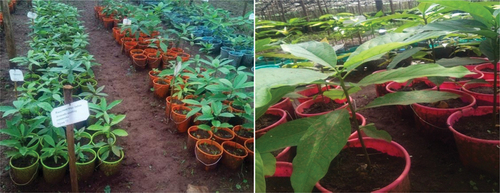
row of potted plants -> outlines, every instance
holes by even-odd
[[[8,135],[8,139],[0,141],[0,145],[6,146],[10,149],[5,152],[10,161],[11,173],[14,184],[21,185],[26,185],[32,182],[37,176],[39,167],[43,167],[44,180],[49,183],[58,183],[64,178],[69,160],[64,127],[53,127],[50,113],[53,109],[64,104],[63,85],[73,85],[72,100],[87,99],[92,113],[89,121],[83,121],[75,124],[75,153],[77,157],[78,180],[86,180],[91,176],[96,166],[95,160],[99,158],[99,167],[107,176],[117,171],[116,167],[124,156],[122,148],[114,144],[117,138],[112,135],[126,136],[127,132],[121,129],[114,129],[118,123],[124,119],[126,115],[116,115],[109,112],[110,108],[117,105],[120,101],[114,101],[110,105],[106,105],[106,94],[102,92],[104,86],[98,88],[91,67],[97,65],[93,60],[93,56],[85,49],[88,44],[88,37],[78,19],[78,10],[74,7],[61,3],[49,1],[33,1],[34,9],[39,17],[35,19],[32,26],[34,32],[29,43],[31,48],[26,56],[16,57],[11,60],[28,71],[25,75],[24,84],[18,89],[21,93],[11,106],[0,106],[0,112],[3,112],[3,117],[9,117],[5,128],[0,129],[0,133]],[[118,162],[113,160],[113,156],[120,158]],[[59,17],[62,13],[66,17]],[[104,137],[98,136],[104,133]]]
[[[344,100],[348,105],[342,108],[330,107],[329,113],[298,119],[278,125],[256,140],[256,183],[257,191],[265,191],[266,186],[264,176],[284,176],[278,168],[285,168],[294,191],[311,191],[314,186],[322,192],[342,191],[353,191],[328,185],[331,178],[332,167],[348,164],[353,161],[341,162],[336,161],[338,156],[345,158],[347,148],[359,147],[359,153],[363,155],[362,167],[357,166],[346,175],[357,177],[355,183],[368,181],[373,172],[377,172],[377,178],[384,176],[378,168],[373,168],[373,164],[382,164],[371,160],[373,149],[390,157],[401,157],[403,162],[398,174],[389,181],[379,183],[377,191],[411,191],[408,175],[410,168],[410,157],[404,148],[392,141],[389,134],[382,130],[377,130],[372,123],[360,127],[360,120],[356,119],[354,112],[364,109],[390,105],[410,105],[416,116],[416,121],[421,130],[437,135],[436,128],[447,128],[446,135],[454,135],[462,162],[465,166],[478,168],[498,176],[498,144],[497,101],[496,90],[498,79],[494,78],[488,83],[481,83],[492,90],[491,95],[492,101],[484,107],[475,107],[476,99],[472,95],[456,90],[441,88],[446,77],[460,78],[466,76],[480,77],[481,72],[476,71],[472,72],[463,66],[447,67],[436,64],[420,64],[371,74],[356,83],[349,83],[345,81],[346,76],[363,63],[377,58],[389,51],[424,40],[436,38],[451,32],[482,34],[486,39],[478,48],[487,56],[493,73],[493,77],[497,77],[498,51],[498,19],[498,13],[488,5],[462,1],[458,2],[441,1],[437,2],[422,0],[418,8],[423,13],[431,13],[436,10],[447,11],[457,10],[464,11],[473,16],[462,20],[439,20],[404,33],[392,33],[372,39],[359,47],[348,58],[342,66],[337,65],[336,50],[326,42],[310,42],[280,45],[283,50],[297,57],[305,58],[321,65],[321,72],[305,69],[257,69],[256,117],[258,121],[271,111],[270,107],[281,100],[288,93],[297,92],[297,86],[311,84],[328,85],[339,88],[333,89],[318,87],[314,90],[323,96],[308,101],[318,100],[323,103],[325,98],[332,100]],[[355,107],[349,95],[359,91],[361,86],[376,84],[398,84],[398,88],[408,86],[407,81],[415,84],[419,81],[424,82],[434,82],[438,87],[434,89],[401,91],[386,93],[360,109]],[[494,138],[480,139],[473,137],[467,137],[461,132],[456,131],[458,119],[478,119],[474,123],[481,122],[487,123],[482,132],[490,134]],[[293,164],[280,163],[270,152],[292,146],[297,146],[297,154],[293,159]],[[477,22],[472,28],[464,26],[458,27],[450,23],[466,23],[473,21]],[[271,46],[257,43],[264,46],[255,48],[257,52],[267,49]],[[464,104],[461,109],[452,105],[457,101]],[[372,191],[374,187],[367,187],[356,191]],[[434,113],[420,114],[430,109],[435,109]],[[300,112],[300,108],[287,108],[291,111]],[[356,138],[351,139],[351,131],[355,131]],[[463,90],[467,90],[468,86],[462,86]],[[469,120],[460,124],[466,125]]]

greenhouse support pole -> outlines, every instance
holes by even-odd
[[[11,18],[9,7],[8,5],[9,1],[2,1],[1,5],[3,17],[4,30],[6,42],[6,47],[8,58],[11,59],[16,57],[15,41],[14,40]],[[12,69],[16,68],[16,64],[12,62],[9,61],[9,67]]]
[[[77,179],[76,160],[75,152],[74,139],[74,135],[73,131],[75,125],[71,124],[66,126],[66,136],[68,148],[69,162],[70,176],[72,192],[78,192],[78,183]],[[70,85],[65,85],[63,86],[64,96],[64,104],[68,104],[72,103],[72,88],[74,88]]]

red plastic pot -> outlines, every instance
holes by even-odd
[[[284,98],[279,102],[271,106],[270,108],[282,109],[283,110],[287,113],[287,121],[290,121],[296,118],[295,111],[295,110],[292,103],[290,98],[286,97],[288,98]]]
[[[476,104],[476,99],[471,95],[462,91],[449,89],[441,89],[441,91],[453,93],[461,95],[460,99],[464,102],[468,102],[467,106],[456,108],[437,108],[425,106],[417,103],[409,105],[413,108],[415,115],[415,128],[430,139],[446,142],[451,141],[452,135],[447,128],[447,124],[446,123],[448,118],[452,113],[463,110],[467,108],[472,107]]]
[[[276,161],[285,161],[283,162],[291,161],[291,151],[290,153],[291,147],[287,147],[282,151],[276,156],[275,155]]]
[[[410,107],[409,105],[395,105],[398,111],[401,116],[406,118],[409,117],[413,117],[413,112]],[[402,83],[392,82],[387,84],[386,89],[387,93],[393,93],[399,90],[408,84],[407,83],[407,82]],[[415,78],[409,86],[414,85],[412,84],[418,83],[422,81],[426,83],[428,85],[434,87],[431,89],[433,89],[437,88],[434,83],[433,83],[426,78],[417,78],[416,80]]]
[[[474,69],[475,72],[480,72],[484,74],[483,79],[487,80],[494,79],[494,72],[488,72],[483,70],[488,69],[494,70],[494,67],[492,63],[484,63],[486,64],[481,64],[476,66]],[[500,70],[500,63],[497,63],[497,70]],[[500,71],[498,71],[499,72],[500,74]]]
[[[486,94],[474,92],[469,89],[480,87],[493,87],[493,83],[492,81],[488,83],[466,83],[462,88],[463,91],[472,95],[476,100],[477,105],[480,106],[492,106],[493,104],[493,99],[494,95],[492,94]],[[497,104],[500,104],[500,95],[497,95]]]
[[[291,176],[293,172],[293,167],[292,163],[288,162],[277,161],[276,164],[276,168],[273,176],[265,176],[268,177],[291,177]]]
[[[391,142],[387,142],[383,140],[376,139],[365,137],[363,139],[364,143],[367,148],[371,148],[386,154],[397,157],[401,157],[405,159],[406,164],[404,169],[402,173],[398,178],[388,185],[377,190],[372,192],[409,192],[411,188],[410,185],[410,181],[409,177],[411,162],[410,157],[408,153],[402,146],[397,143],[393,141]],[[348,147],[361,147],[361,142],[357,139],[350,139],[347,143],[344,149]],[[322,187],[319,181],[316,185],[317,189],[324,193],[331,193],[331,191]]]
[[[463,134],[455,130],[453,127],[458,120],[463,117],[476,116],[480,116],[490,114],[494,111],[492,106],[482,106],[475,108],[468,108],[451,114],[447,120],[448,128],[453,134],[461,160],[464,166],[469,167],[476,168],[493,174],[498,176],[499,166],[499,152],[500,140],[488,140],[471,137]]]
[[[440,86],[440,89],[452,89],[459,90],[461,89],[463,85],[470,81],[471,80],[462,80],[464,81],[459,81],[455,82],[447,81],[443,82]],[[475,72],[475,74],[465,75],[464,77],[468,78],[481,79],[484,77],[484,76],[485,75],[480,72]]]
[[[309,117],[321,115],[326,114],[332,111],[333,111],[333,109],[330,111],[319,113],[312,114],[308,114],[304,113],[304,109],[308,108],[314,104],[315,103],[328,103],[332,100],[330,98],[323,96],[318,96],[314,99],[311,99],[297,106],[296,110],[295,108],[295,113],[296,113],[298,117]],[[346,103],[347,99],[338,99],[333,101],[336,103],[341,104],[345,103],[344,105],[334,110],[346,108],[348,107],[348,104]],[[350,100],[353,101],[352,97]]]
[[[281,109],[279,109],[269,108],[266,112],[265,114],[271,114],[279,116],[281,116],[281,119],[275,123],[265,128],[259,130],[255,130],[255,136],[257,140],[259,138],[273,128],[277,126],[286,122],[287,122],[286,117],[287,116],[285,111]]]
[[[386,86],[393,81],[389,81],[391,82],[388,82],[380,84],[375,84],[375,88],[377,96],[378,97],[385,96],[383,95],[390,93],[386,90]],[[385,69],[383,70],[374,71],[372,74],[383,72],[387,71]]]
[[[316,84],[312,84],[312,85],[305,86],[307,87],[307,89],[300,91],[297,92],[297,93],[307,97],[302,98],[298,98],[299,103],[303,103],[314,98],[311,96],[313,96],[319,93],[319,92],[318,88]],[[328,87],[324,86],[322,86],[322,91],[325,91],[331,89],[336,89],[340,87],[338,86],[328,85]]]

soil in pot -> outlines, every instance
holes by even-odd
[[[93,153],[85,151],[81,152],[85,155],[86,159],[77,159],[76,162],[80,163],[84,163],[89,161],[95,158],[94,157],[95,155]]]
[[[266,192],[294,192],[293,188],[292,187],[290,177],[267,177],[266,179],[265,177],[266,185]]]
[[[335,103],[332,99],[329,103],[325,103],[319,102],[321,103],[316,103],[312,104],[309,108],[304,108],[304,110],[303,114],[314,114],[321,113],[333,110],[334,109],[336,109],[344,105],[344,104]]]
[[[470,104],[461,100],[462,99],[458,98],[456,99],[452,99],[444,100],[432,103],[420,103],[423,105],[428,107],[439,108],[455,108],[464,107]]]
[[[225,130],[221,129],[218,129],[217,132],[213,133],[216,135],[222,138],[228,139],[232,137],[233,135],[229,132]]]
[[[240,156],[244,156],[246,153],[244,149],[240,149],[235,147],[229,146],[224,146],[224,149],[230,153],[234,155]]]
[[[170,84],[166,81],[162,79],[161,79],[157,81],[157,84],[164,85],[168,85]]]
[[[248,149],[253,151],[254,147],[254,144],[252,143],[248,143],[246,146]]]
[[[113,162],[118,161],[121,157],[115,155],[114,153],[110,152],[108,158],[105,158],[107,159],[103,161],[109,162]]]
[[[96,135],[93,139],[93,143],[96,144],[100,142],[106,142],[107,140],[107,138],[105,134],[99,134],[101,135]]]
[[[264,129],[265,128],[277,122],[281,119],[281,116],[270,114],[264,114],[257,120],[255,124],[256,124],[256,130]]]
[[[191,132],[191,135],[197,138],[198,139],[207,139],[211,136],[210,135],[207,131],[198,129],[198,130]]]
[[[493,87],[477,87],[473,88],[467,89],[473,92],[485,94],[494,94],[494,90]],[[499,90],[500,93],[500,87],[496,90]]]
[[[54,168],[59,167],[65,164],[66,162],[66,160],[64,158],[60,157],[57,159],[57,163],[55,162],[54,161],[53,157],[49,157],[42,162],[47,166],[52,167]]]
[[[74,143],[76,144],[80,143],[80,145],[82,145],[89,144],[90,142],[90,138],[81,137],[79,140],[75,139]]]
[[[203,152],[204,152],[211,155],[216,155],[220,153],[220,150],[215,146],[207,143],[203,143],[198,146]]]
[[[410,86],[406,86],[402,87],[399,91],[408,91],[419,90],[430,89],[434,87],[432,86],[430,86],[424,82],[420,81],[415,83]]]
[[[253,132],[249,131],[245,129],[241,129],[239,130],[235,133],[239,136],[246,138],[253,138]]]
[[[270,152],[274,157],[278,156],[285,148],[283,148]]]
[[[500,140],[499,134],[500,132],[500,128],[495,126],[493,122],[493,118],[491,114],[479,116],[470,116],[462,117],[452,126],[455,130],[465,135],[476,138],[488,140]]]
[[[22,156],[18,158],[12,159],[12,165],[18,167],[18,168],[22,168],[30,166],[35,162],[36,162],[37,158],[29,155],[28,156],[22,157]]]
[[[398,178],[405,168],[405,159],[400,157],[394,157],[370,148],[367,149],[372,165],[372,169],[369,173],[365,168],[366,159],[364,156],[362,148],[348,148],[341,151],[332,161],[326,175],[319,182],[323,187],[334,192],[345,192],[349,191],[356,192],[370,192],[388,185]]]
[[[183,109],[175,109],[174,111],[179,114],[185,115],[190,111]]]

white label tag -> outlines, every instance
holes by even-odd
[[[123,25],[131,25],[131,20],[127,19],[123,19]]]
[[[254,16],[255,18],[254,13],[253,13],[249,15],[249,19],[252,20],[254,20]]]
[[[37,14],[32,12],[28,12],[27,15],[28,18],[32,19],[36,19],[37,18]]]
[[[11,81],[24,81],[24,79],[23,72],[21,70],[17,69],[11,69],[10,71],[9,69],[9,73]]]
[[[174,71],[174,76],[177,77],[177,75],[178,75],[180,71],[182,66],[182,62],[180,62],[175,66]]]
[[[209,0],[202,0],[205,2],[209,2]]]
[[[67,104],[63,106],[55,108],[51,111],[51,115],[52,123],[54,127],[60,127],[65,126],[86,120],[89,116],[90,115],[88,105],[88,101],[84,100],[80,100],[69,104]]]

